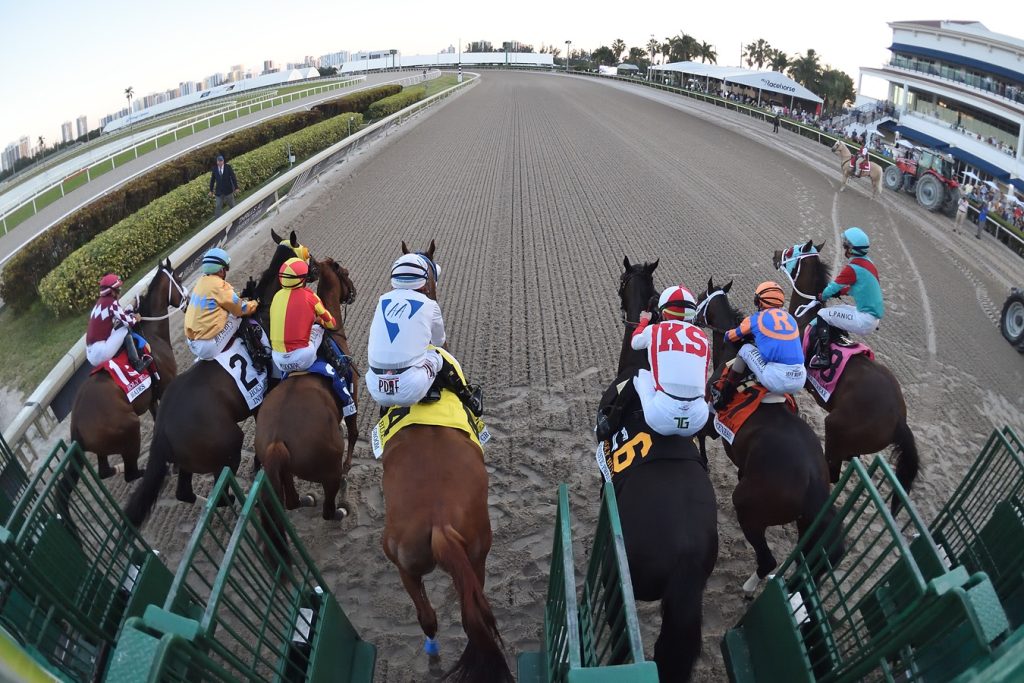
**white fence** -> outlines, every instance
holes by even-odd
[[[279,204],[289,192],[310,181],[371,141],[388,135],[390,129],[422,110],[468,88],[478,82],[479,74],[467,73],[464,82],[406,108],[363,129],[291,169],[240,202],[172,252],[169,257],[177,273],[182,274],[195,264],[202,252],[214,244],[223,244],[254,225],[260,218]],[[27,468],[38,455],[26,435],[32,425],[45,438],[56,421],[49,407],[56,396],[85,363],[85,339],[84,334],[64,355],[25,402],[22,408],[2,435]],[[144,294],[155,269],[124,294],[121,301],[128,302]],[[403,79],[398,83],[407,85],[435,78],[440,74],[436,71]]]

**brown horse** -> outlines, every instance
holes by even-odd
[[[462,623],[468,638],[466,649],[448,675],[458,682],[500,683],[513,680],[505,657],[493,612],[483,592],[486,560],[491,545],[492,535],[488,511],[488,477],[481,450],[464,432],[453,428],[424,425],[411,425],[401,430],[387,442],[383,454],[383,488],[386,518],[382,542],[385,555],[398,568],[402,583],[416,607],[418,621],[427,638],[425,650],[433,658],[437,653],[437,617],[426,593],[422,578],[439,566],[451,576],[461,605]],[[427,292],[432,299],[436,297],[436,282],[433,269],[428,277]],[[432,241],[424,256],[432,262],[436,244]],[[402,252],[409,253],[403,241]]]
[[[99,475],[102,479],[112,476],[117,472],[109,463],[109,455],[121,454],[125,481],[130,482],[142,476],[138,463],[140,452],[140,416],[148,410],[155,419],[159,400],[163,391],[177,374],[177,366],[170,344],[169,322],[170,310],[182,310],[187,302],[184,290],[168,259],[161,263],[138,307],[141,321],[136,330],[150,345],[156,370],[160,377],[159,383],[154,376],[152,386],[130,403],[126,395],[106,371],[90,375],[78,390],[72,410],[70,432],[71,438],[79,443],[84,450],[97,454]]]
[[[328,379],[319,374],[302,374],[282,382],[269,392],[261,407],[256,427],[255,442],[255,456],[266,471],[272,487],[287,509],[294,509],[301,504],[292,477],[322,484],[324,490],[323,519],[332,519],[347,514],[347,510],[335,508],[336,499],[344,478],[350,468],[355,445],[358,438],[357,414],[345,417],[348,441],[346,451],[340,433],[341,411]],[[342,320],[341,305],[354,302],[356,291],[347,271],[329,258],[318,263],[320,275],[318,293],[327,309],[338,323],[338,329],[329,332],[347,357],[351,355]],[[357,382],[353,380],[352,397],[357,402]]]
[[[899,381],[886,366],[862,354],[849,360],[833,394],[825,403],[808,382],[807,389],[821,407],[829,413],[825,420],[825,455],[829,466],[831,483],[838,482],[843,462],[860,455],[876,453],[893,444],[896,461],[895,474],[905,490],[910,491],[919,469],[919,459],[914,436],[907,423],[907,410]],[[815,318],[817,309],[811,302],[831,281],[830,269],[820,260],[820,251],[824,243],[816,245],[809,241],[774,253],[773,264],[792,282],[793,288],[789,310],[796,317],[802,334],[809,323]]]
[[[732,497],[738,521],[745,537],[755,551],[757,567],[743,587],[744,595],[750,598],[760,582],[778,565],[764,535],[769,526],[783,526],[795,521],[800,537],[804,536],[829,497],[828,470],[819,438],[807,423],[783,404],[762,403],[738,431],[732,444],[723,438],[724,451],[738,470],[738,481]],[[729,303],[727,295],[732,283],[717,288],[709,278],[708,287],[699,300],[696,324],[710,328],[713,334],[713,363],[718,376],[739,351],[739,346],[725,340],[725,333],[741,324],[744,316]],[[829,554],[833,564],[837,564],[844,552],[841,538],[831,544]],[[834,506],[828,513],[829,520],[835,515]],[[822,524],[817,527],[819,532],[829,528]]]
[[[842,140],[837,140],[831,149],[832,152],[839,155],[842,184],[840,192],[845,191],[847,183],[853,172],[850,161],[853,156],[846,144]],[[872,199],[877,199],[882,187],[883,172],[880,166],[874,162],[870,162],[870,171],[869,175],[872,188]]]

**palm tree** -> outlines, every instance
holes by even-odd
[[[39,153],[40,157],[45,156],[45,139],[42,135],[38,137]]]
[[[625,42],[621,39],[617,39],[611,43],[611,49],[615,57],[615,61],[618,62],[620,61],[622,53],[626,50],[626,46]]]
[[[662,62],[663,64],[667,62],[671,54],[671,42],[669,38],[666,38],[664,42],[660,46],[660,51],[663,57]]]
[[[646,46],[647,50],[650,54],[651,60],[652,65],[655,59],[655,55],[660,51],[661,45],[652,35]]]
[[[670,55],[671,61],[690,61],[700,54],[700,44],[691,36],[681,31],[678,35],[669,39],[671,50]]]
[[[771,70],[782,73],[789,65],[789,60],[787,55],[780,50],[777,49],[772,51],[771,55],[769,57],[769,65]]]
[[[754,43],[748,45],[748,64],[756,65],[758,69],[763,68],[764,64],[769,62],[773,50],[768,42],[760,38]]]
[[[826,66],[820,77],[820,89],[818,93],[823,99],[825,109],[838,109],[847,101],[852,101],[857,97],[852,78],[843,71]]]
[[[124,93],[128,102],[128,115],[130,124],[130,128],[133,124],[131,114],[131,101],[134,94],[133,86],[130,86],[124,90]]]
[[[713,45],[702,41],[699,47],[699,54],[701,61],[713,64],[717,64],[717,53],[715,50]]]
[[[788,71],[788,75],[803,86],[814,91],[817,87],[821,72],[819,57],[814,49],[808,49],[806,55],[802,56],[798,54],[790,64]]]

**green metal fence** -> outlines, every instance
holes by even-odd
[[[162,601],[173,576],[125,518],[76,443],[69,447],[60,441],[23,491],[0,531],[0,624],[13,634],[33,657],[72,680],[91,680],[101,676],[124,620],[142,614],[147,604]]]
[[[0,434],[0,520],[5,522],[28,484],[29,478],[16,456]]]
[[[931,533],[952,564],[965,567],[970,572],[985,571],[991,579],[1012,624],[1016,627],[1024,623],[1024,447],[1011,429],[993,431],[978,458],[932,524]]]
[[[120,641],[108,681],[372,681],[376,649],[359,638],[297,536],[261,471],[246,497],[226,468],[216,484],[162,609],[152,605],[140,620],[132,621]],[[228,493],[236,502],[227,503]]]
[[[731,681],[803,681],[836,682],[878,680],[930,681],[946,680],[992,652],[992,645],[1002,639],[1009,627],[991,584],[984,574],[969,576],[964,568],[948,571],[939,552],[887,463],[879,457],[867,468],[856,458],[849,464],[829,500],[839,513],[831,517],[826,508],[739,622],[723,639],[722,647]],[[836,551],[839,538],[845,543],[845,556],[839,559]],[[901,507],[894,515],[889,506],[895,499]]]

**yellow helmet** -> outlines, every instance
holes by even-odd
[[[304,285],[307,279],[309,269],[305,261],[300,258],[290,258],[282,264],[279,270],[279,279],[282,287],[291,289],[300,287]]]

